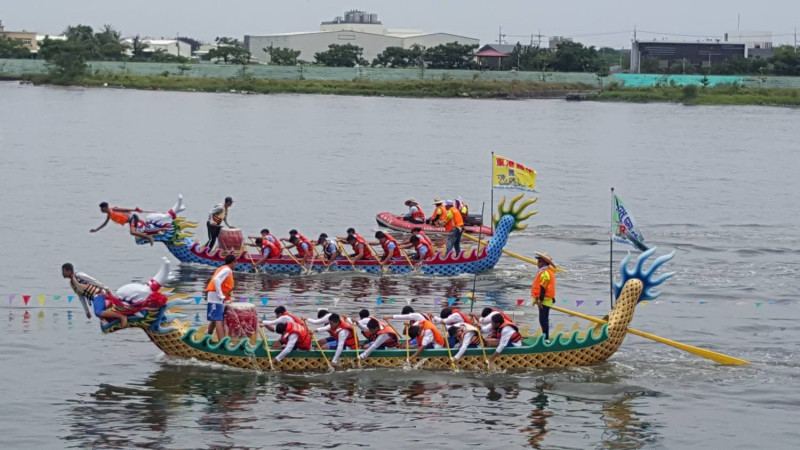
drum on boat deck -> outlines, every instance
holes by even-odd
[[[220,249],[224,251],[237,251],[241,249],[243,245],[243,238],[242,231],[237,228],[223,228],[220,232],[218,239]]]
[[[257,331],[258,325],[258,314],[255,304],[243,303],[231,303],[226,306],[224,316],[224,322],[229,336],[239,338],[252,336]]]

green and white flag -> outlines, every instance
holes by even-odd
[[[644,236],[636,227],[633,218],[628,212],[620,198],[614,193],[613,209],[612,213],[613,221],[613,230],[612,237],[614,241],[621,243],[630,245],[641,251],[649,250],[644,243]]]

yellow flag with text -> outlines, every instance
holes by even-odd
[[[535,192],[536,171],[519,163],[493,153],[493,179],[492,184],[493,188],[511,189]]]

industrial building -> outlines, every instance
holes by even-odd
[[[631,57],[631,73],[640,73],[642,60],[651,59],[657,60],[660,69],[668,69],[676,64],[692,65],[705,68],[732,58],[744,58],[748,56],[746,43],[719,42],[715,41],[701,42],[686,42],[654,41],[650,42],[634,41],[632,46]]]
[[[321,22],[319,31],[286,33],[263,35],[244,35],[245,48],[261,63],[269,63],[271,57],[264,49],[272,46],[276,48],[289,48],[300,52],[298,59],[313,62],[315,53],[327,51],[330,44],[352,44],[363,48],[363,59],[371,61],[388,47],[410,48],[416,44],[427,48],[447,43],[456,42],[463,45],[479,45],[478,39],[447,33],[426,33],[421,30],[397,29],[386,29],[378,19],[377,14],[356,10],[346,12],[344,17],[337,17],[333,20]]]

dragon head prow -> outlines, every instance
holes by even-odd
[[[539,197],[534,197],[523,202],[517,207],[515,208],[518,201],[522,199],[524,194],[520,194],[512,198],[512,199],[507,208],[505,204],[506,198],[504,197],[497,206],[498,215],[493,215],[493,221],[496,227],[504,216],[511,216],[514,220],[514,224],[511,231],[518,230],[522,230],[526,229],[528,225],[522,225],[522,222],[539,212],[537,211],[523,212],[527,207],[537,201]]]
[[[644,264],[648,258],[656,252],[656,246],[638,255],[636,265],[632,268],[627,267],[631,256],[630,251],[621,262],[620,271],[620,281],[614,283],[614,295],[617,299],[626,282],[632,279],[639,279],[643,284],[643,289],[638,301],[648,300],[652,300],[658,297],[662,292],[651,290],[676,274],[674,272],[669,272],[656,277],[655,272],[664,264],[674,258],[675,252],[660,256],[656,258],[648,269],[644,269]]]

